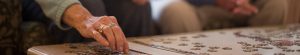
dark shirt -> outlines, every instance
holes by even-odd
[[[202,5],[211,5],[215,3],[215,0],[188,0],[186,1],[193,5],[199,6]]]
[[[122,29],[126,36],[141,36],[156,35],[158,32],[156,28],[156,26],[154,22],[151,18],[151,10],[150,3],[144,6],[140,6],[136,5],[131,1],[133,0],[103,0],[106,9],[107,15],[114,16],[118,19],[118,23],[119,23]]]

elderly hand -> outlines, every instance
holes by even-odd
[[[113,50],[123,52],[128,53],[128,44],[126,40],[125,36],[123,33],[123,32],[119,26],[115,17],[111,16],[107,16],[97,17],[92,16],[88,11],[79,4],[75,4],[71,6],[65,11],[63,19],[64,22],[72,27],[77,29],[83,37],[89,38],[93,38],[94,39],[102,45],[108,47],[109,47]]]
[[[105,46],[109,46],[111,49],[120,51],[121,52],[126,52],[127,54],[128,50],[128,44],[126,40],[125,35],[124,36],[123,32],[119,26],[119,24],[117,22],[116,18],[112,16],[104,16],[100,17],[93,17],[89,19],[86,21],[85,22],[86,27],[88,28],[85,29],[81,29],[85,31],[90,31],[93,33],[86,37],[91,37],[98,41],[101,44]],[[104,38],[105,37],[107,38]]]

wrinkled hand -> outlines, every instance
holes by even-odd
[[[79,31],[82,36],[86,38],[92,38],[96,40],[97,42],[106,47],[108,47],[115,51],[119,51],[121,52],[128,53],[128,44],[124,34],[123,33],[123,32],[119,26],[115,17],[111,16],[107,16],[97,17],[92,16],[86,9],[79,4],[75,4],[71,6],[64,12],[63,22],[74,28],[78,31]]]
[[[123,32],[119,26],[115,17],[111,16],[103,16],[101,17],[93,17],[89,19],[86,21],[85,22],[87,28],[85,29],[80,29],[82,30],[91,31],[92,33],[93,34],[88,34],[87,38],[88,37],[91,37],[98,41],[101,44],[105,46],[109,47],[114,50],[117,50],[118,51],[127,53],[128,51],[128,44],[126,40],[125,35],[124,36]],[[84,33],[83,35],[85,35]],[[107,38],[104,38],[105,37]]]

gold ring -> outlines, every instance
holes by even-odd
[[[114,23],[110,23],[108,26],[111,28],[117,25]]]
[[[107,27],[106,25],[100,25],[98,28],[98,32],[102,33],[104,29],[108,28]]]
[[[111,23],[108,25],[100,25],[98,28],[98,32],[102,33],[104,29],[109,28],[107,27],[111,28],[117,25],[115,23]]]

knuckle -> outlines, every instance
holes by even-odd
[[[113,16],[110,17],[111,20],[116,22],[118,20]]]
[[[114,16],[110,16],[111,19],[113,20],[117,20]]]
[[[121,32],[122,30],[119,26],[115,26],[114,28],[113,26],[113,31],[116,31]]]
[[[100,19],[103,21],[106,21],[110,19],[106,17],[104,17]]]

